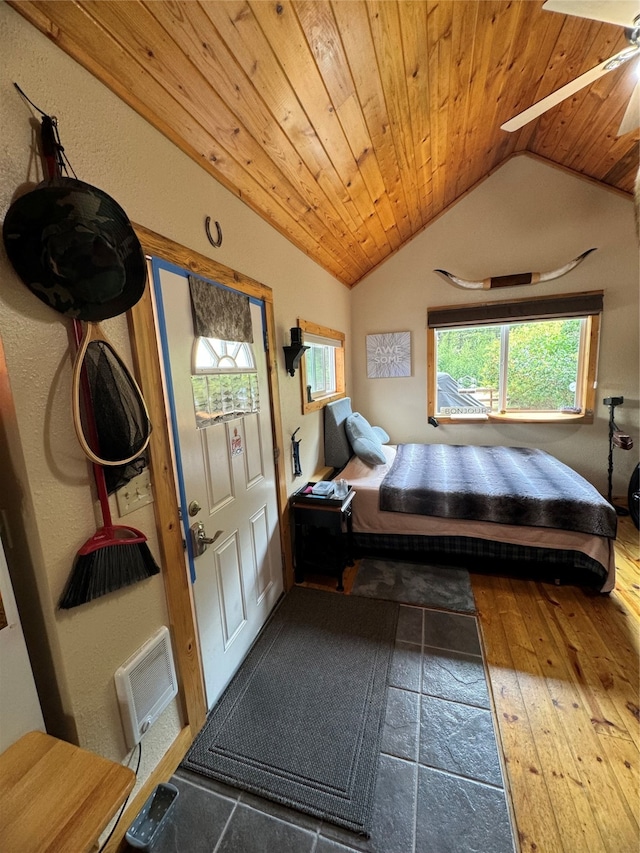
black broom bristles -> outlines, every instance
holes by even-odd
[[[160,570],[146,542],[127,543],[126,540],[118,544],[102,546],[85,555],[78,554],[74,562],[74,566],[59,605],[60,609],[69,609],[157,574]]]

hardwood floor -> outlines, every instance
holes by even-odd
[[[580,588],[472,574],[472,585],[476,601],[506,769],[522,851],[544,853],[636,853],[640,848],[640,719],[639,672],[640,650],[640,557],[638,533],[628,516],[619,520],[619,536],[616,546],[617,584],[610,596],[590,594]]]

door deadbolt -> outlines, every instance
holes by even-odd
[[[208,545],[213,544],[224,531],[218,529],[212,538],[207,537],[205,531],[203,522],[199,521],[190,526],[190,530],[192,549],[194,557],[198,557],[206,551]]]
[[[189,503],[188,508],[188,512],[191,517],[196,516],[200,512],[202,508],[200,504],[195,500],[194,500]]]

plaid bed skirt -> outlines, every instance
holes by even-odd
[[[597,561],[578,551],[536,547],[465,537],[443,536],[416,536],[397,534],[374,534],[353,532],[353,545],[356,556],[407,557],[413,560],[426,558],[463,566],[470,571],[489,571],[522,577],[535,575],[537,579],[549,580],[558,583],[566,583],[597,588],[601,588],[607,579],[607,569]]]

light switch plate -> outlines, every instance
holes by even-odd
[[[142,473],[133,478],[116,492],[116,497],[119,515],[122,517],[154,501],[153,496],[149,469],[145,469]]]

